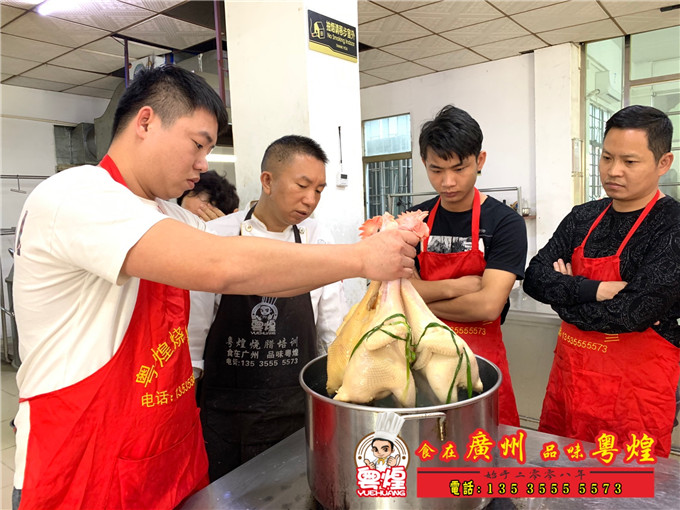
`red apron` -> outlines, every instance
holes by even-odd
[[[189,495],[206,485],[208,464],[194,393],[194,383],[186,334],[189,306],[188,291],[140,279],[135,308],[121,345],[110,361],[90,376],[68,387],[26,399],[30,404],[30,427],[25,475],[21,499],[21,510],[78,509],[173,509]],[[118,183],[125,184],[113,161],[106,155],[100,164]]]
[[[499,423],[519,427],[519,418],[510,376],[506,352],[503,342],[499,315],[494,321],[458,322],[441,319],[465,340],[474,353],[496,364],[502,373],[502,379],[499,391]],[[482,276],[486,266],[483,252],[479,248],[480,198],[479,191],[475,188],[472,210],[472,247],[470,251],[445,254],[426,251],[429,237],[423,240],[423,250],[418,256],[421,278],[432,281],[458,278],[470,275]],[[440,204],[440,198],[428,216],[427,223],[431,233],[437,210]]]
[[[668,457],[671,445],[671,437],[676,408],[675,392],[680,374],[680,350],[650,328],[642,332],[611,334],[583,330],[562,321],[540,420],[539,431],[593,442],[598,434],[604,430],[618,434],[619,445],[628,440],[628,434],[645,432],[658,439],[655,450],[658,455]],[[659,194],[658,190],[623,241],[615,255],[599,258],[584,257],[584,247],[588,238],[612,204],[606,208],[595,221],[580,246],[575,249],[572,256],[572,274],[599,281],[621,281],[620,268],[620,255],[629,240],[655,204]]]

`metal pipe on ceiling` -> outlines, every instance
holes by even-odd
[[[129,85],[129,66],[130,68],[129,60],[129,56],[128,39],[124,37],[124,68],[125,88],[127,89]]]
[[[226,107],[223,61],[221,31],[221,19],[218,0],[213,0],[214,10],[214,17],[215,31],[217,66],[219,85],[219,95]]]

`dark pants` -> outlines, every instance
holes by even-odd
[[[674,427],[678,426],[679,422],[678,419],[678,415],[680,412],[680,381],[679,384],[677,388],[676,389],[676,416],[674,422]]]

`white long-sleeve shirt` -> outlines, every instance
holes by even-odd
[[[337,330],[347,312],[347,306],[341,281],[311,291],[310,295],[317,331],[317,355],[327,353],[328,345],[335,339]],[[206,338],[219,306],[221,295],[205,292],[191,291],[190,319],[188,327],[189,343],[193,367],[203,368],[203,355]],[[253,215],[248,221],[244,220],[248,211],[244,210],[207,222],[207,231],[223,236],[235,236],[239,235],[266,238],[289,242],[296,242],[292,226],[287,228],[282,232],[270,232],[262,222]],[[303,244],[333,244],[334,240],[329,231],[321,227],[315,219],[306,219],[297,225]]]

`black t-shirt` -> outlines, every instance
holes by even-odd
[[[486,268],[506,271],[515,274],[518,279],[523,279],[527,252],[527,238],[525,220],[511,208],[488,195],[486,199],[481,205],[480,216],[480,249],[484,254]],[[440,205],[437,210],[428,242],[428,251],[440,253],[454,253],[470,250],[472,245],[472,211],[458,212],[447,211]],[[409,211],[431,211],[439,197],[435,197],[409,209]],[[500,316],[503,321],[509,307],[509,300]],[[416,268],[420,269],[416,258]]]

